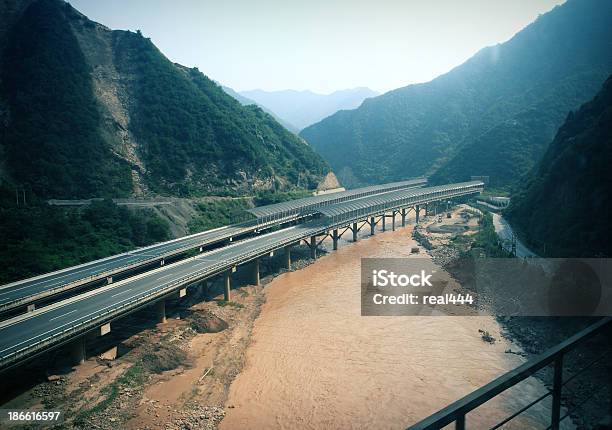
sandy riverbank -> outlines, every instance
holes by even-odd
[[[361,317],[360,312],[360,258],[365,257],[389,257],[430,258],[426,255],[410,256],[409,249],[416,245],[411,238],[411,227],[361,240],[356,244],[347,244],[338,251],[322,257],[317,263],[302,270],[284,274],[273,280],[265,289],[266,301],[254,326],[251,344],[246,351],[246,366],[231,385],[226,416],[221,423],[220,429],[351,428],[404,428],[520,364],[525,359],[505,351],[520,349],[501,338],[499,326],[492,317]],[[540,382],[532,378],[468,417],[468,424],[480,428],[502,419],[545,389]],[[528,428],[548,420],[547,405],[539,405],[509,428]],[[489,331],[497,340],[494,345],[483,342],[479,329]]]
[[[115,322],[111,334],[90,343],[90,359],[73,370],[61,371],[44,382],[35,372],[48,372],[57,356],[50,355],[36,368],[26,368],[12,377],[20,388],[27,379],[32,386],[7,402],[2,407],[26,409],[48,407],[66,412],[65,428],[132,429],[220,428],[226,429],[404,428],[521,363],[523,358],[505,351],[521,349],[501,338],[499,325],[490,317],[360,317],[360,258],[365,257],[431,258],[426,253],[409,254],[414,245],[410,227],[396,231],[362,236],[357,244],[342,242],[339,251],[324,255],[311,265],[296,257],[309,255],[305,249],[295,252],[297,270],[274,277],[282,263],[282,254],[262,263],[263,286],[240,286],[233,291],[232,304],[226,306],[192,295],[168,307],[169,323],[155,326],[149,309]],[[480,428],[503,418],[545,390],[539,381],[531,379],[468,417],[468,424]],[[528,428],[548,420],[547,404],[542,404],[509,428]],[[228,323],[228,328],[218,333],[201,333],[197,329],[202,317],[215,316]],[[104,362],[94,356],[117,344],[120,357]],[[246,281],[249,269],[245,266],[236,275],[235,285],[246,285]],[[436,246],[447,242],[443,233],[427,233]],[[218,280],[207,298],[220,298],[221,284]],[[493,344],[483,342],[480,330],[488,331],[497,341]],[[457,213],[443,223],[457,224],[462,222]],[[465,235],[473,233],[474,219],[468,221]]]

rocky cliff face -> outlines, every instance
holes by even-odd
[[[0,91],[0,117],[3,130],[0,148],[0,173],[5,184],[30,189],[36,196],[62,198],[139,196],[155,194],[182,196],[210,194],[240,195],[265,190],[315,189],[329,184],[330,167],[304,141],[286,130],[270,116],[255,106],[242,106],[202,73],[171,62],[141,33],[112,30],[92,21],[61,0],[0,0],[0,45],[2,49],[2,85]]]
[[[138,152],[139,145],[130,129],[130,104],[134,102],[130,96],[129,85],[130,78],[121,74],[117,69],[113,46],[113,31],[102,25],[88,20],[85,16],[77,14],[78,19],[71,20],[71,27],[75,34],[81,49],[92,70],[92,81],[94,95],[100,107],[101,119],[101,129],[105,141],[117,156],[128,162],[131,167],[133,193],[136,197],[150,193],[146,183],[146,167]]]

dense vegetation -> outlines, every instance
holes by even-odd
[[[612,214],[612,171],[609,167],[612,163],[612,78],[610,76],[597,96],[574,113],[570,113],[539,164],[528,176],[512,200],[506,214],[513,225],[538,254],[549,256],[571,256],[575,257],[612,256],[612,230],[609,224]]]
[[[273,204],[308,197],[312,197],[312,194],[303,190],[298,191],[282,192],[273,193],[264,191],[258,192],[254,198],[254,202],[255,206],[261,206]]]
[[[123,207],[115,205],[111,200],[96,201],[79,209],[50,206],[42,202],[33,201],[17,207],[14,192],[3,187],[0,191],[0,258],[4,266],[0,273],[0,284],[101,258],[164,240],[169,239],[169,229],[167,223],[151,212],[143,211],[133,212]]]
[[[10,37],[3,61],[3,90],[10,107],[9,125],[5,129],[2,143],[10,169],[16,181],[33,189],[37,194],[62,197],[103,196],[123,196],[131,190],[131,182],[129,166],[113,156],[98,132],[99,116],[93,93],[89,67],[86,62],[64,14],[64,5],[54,1],[38,1],[28,8],[14,29]]]
[[[190,221],[188,226],[190,233],[195,233],[219,227],[243,220],[245,216],[245,209],[249,207],[249,199],[240,199],[224,199],[212,200],[199,203],[196,207],[198,214]]]
[[[480,253],[487,257],[496,258],[508,257],[509,256],[507,252],[503,250],[498,236],[495,230],[491,213],[483,209],[483,215],[479,223],[479,231],[474,236],[473,235],[470,254],[480,257]]]
[[[462,65],[428,83],[408,86],[365,101],[360,108],[352,111],[342,111],[302,131],[301,135],[330,163],[344,185],[385,182],[423,174],[432,175],[432,182],[465,180],[474,175],[489,175],[493,187],[507,187],[529,171],[541,156],[568,112],[593,97],[612,69],[612,52],[609,42],[612,38],[612,3],[607,0],[570,0],[538,19],[505,43],[483,49]]]
[[[119,197],[131,194],[134,188],[132,168],[150,193],[179,196],[214,194],[248,195],[262,189],[281,190],[314,189],[329,171],[329,166],[304,141],[285,129],[268,114],[254,106],[243,106],[196,69],[190,69],[171,63],[141,32],[111,31],[96,25],[61,0],[37,0],[28,6],[0,46],[6,46],[1,58],[0,119],[1,126],[0,165],[7,167],[3,174],[9,181],[32,191],[41,198]],[[109,115],[110,110],[116,115],[129,117],[127,131]],[[108,101],[105,92],[118,92],[120,108]],[[0,22],[2,28],[11,28],[10,22]],[[103,85],[119,85],[118,90]],[[124,146],[136,146],[128,151]]]
[[[89,67],[71,30],[64,10],[70,7],[58,1],[42,0],[30,6],[18,22],[10,35],[2,64],[2,91],[9,105],[9,117],[4,123],[1,146],[4,150],[7,163],[14,180],[21,185],[33,190],[37,195],[58,197],[111,196],[119,197],[131,192],[131,179],[129,166],[113,155],[100,136],[99,127],[100,116],[93,93]]]
[[[116,63],[121,73],[132,77],[131,92],[135,102],[132,106],[132,130],[137,140],[143,144],[141,151],[148,169],[148,183],[157,192],[181,196],[215,191],[242,184],[244,194],[251,192],[255,181],[274,181],[272,188],[277,189],[307,188],[314,189],[329,169],[328,165],[299,138],[286,130],[269,115],[256,106],[244,106],[224,92],[221,87],[194,68],[188,69],[172,63],[159,52],[150,40],[137,33],[115,31],[114,38]]]

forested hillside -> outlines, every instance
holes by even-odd
[[[330,170],[327,164],[300,139],[285,129],[270,116],[257,107],[241,105],[201,72],[171,63],[141,32],[113,31],[91,21],[61,0],[38,0],[31,3],[15,21],[1,25],[7,28],[2,61],[2,140],[1,145],[2,179],[7,183],[30,190],[38,197],[68,198],[162,194],[180,196],[210,194],[250,194],[259,190],[314,189]]]
[[[27,204],[20,198],[20,204],[16,206],[16,197],[14,191],[0,186],[0,258],[3,263],[3,268],[0,272],[0,285],[5,283],[97,259],[161,241],[170,239],[169,224],[149,210],[130,211],[125,207],[118,206],[110,200],[97,201],[80,208],[67,208],[48,205],[41,201],[31,200],[32,196],[27,196]]]
[[[517,194],[513,196],[507,215],[514,226],[539,254],[556,257],[560,256],[579,257],[612,256],[612,230],[609,223],[612,218],[612,171],[610,167],[612,163],[612,75],[595,98],[581,107],[577,112],[569,114],[538,166],[529,174]]]
[[[538,19],[505,43],[483,49],[465,63],[428,83],[408,86],[365,101],[359,109],[340,112],[302,131],[301,135],[330,163],[345,185],[383,182],[416,175],[431,175],[434,182],[464,180],[473,175],[490,175],[492,188],[507,187],[530,170],[541,156],[568,112],[592,98],[612,69],[612,2],[605,0],[570,0]]]
[[[0,256],[6,268],[0,275],[1,283],[103,257],[170,238],[169,216],[163,219],[152,209],[129,209],[114,204],[109,198],[165,196],[190,197],[209,195],[258,197],[271,195],[276,198],[315,189],[322,183],[337,185],[328,165],[300,138],[286,130],[270,115],[255,106],[243,106],[198,70],[171,63],[141,32],[113,31],[88,19],[62,0],[0,0],[0,244]],[[102,197],[108,199],[79,208],[67,208],[47,205],[47,198],[78,199]],[[212,208],[201,205],[189,228],[194,231],[211,227]],[[230,222],[230,212],[215,221]]]

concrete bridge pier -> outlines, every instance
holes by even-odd
[[[392,211],[392,231],[395,231],[395,219],[396,211]]]
[[[316,240],[316,236],[311,236],[310,241],[310,255],[313,260],[316,259],[317,256],[316,251],[317,245]]]
[[[370,225],[371,235],[372,237],[375,233],[375,217],[370,217]]]
[[[338,229],[334,229],[332,233],[333,246],[333,250],[337,250],[338,248],[338,238],[339,240],[338,233]]]
[[[285,268],[289,271],[291,271],[291,246],[288,245],[284,247],[285,264]]]
[[[228,270],[224,273],[224,300],[226,301],[230,301],[231,299],[230,288],[231,290],[231,277],[232,269]]]
[[[402,223],[402,227],[405,227],[406,225],[406,210],[404,207],[401,211]]]
[[[357,224],[355,221],[352,225],[352,236],[353,242],[357,242],[358,238],[357,237],[358,229]]]
[[[161,299],[156,302],[155,305],[156,312],[158,323],[166,323],[167,319],[166,316],[166,312],[165,299]]]
[[[420,206],[418,205],[417,204],[415,208],[416,218],[416,224],[420,223],[419,222],[419,218]]]
[[[86,355],[86,350],[85,337],[81,336],[69,343],[68,347],[71,361],[74,366],[81,364],[85,361]]]
[[[197,288],[196,293],[198,297],[202,297],[207,289],[208,289],[208,281],[206,280],[202,280],[197,286]]]
[[[385,232],[386,230],[386,213],[383,213],[382,218],[382,231]]]
[[[252,277],[253,285],[259,286],[260,284],[260,260],[261,259],[257,258],[253,261],[252,266],[252,271],[253,269]]]

